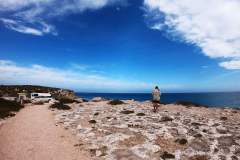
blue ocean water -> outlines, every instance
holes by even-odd
[[[212,107],[229,107],[240,108],[240,92],[223,92],[219,93],[163,93],[161,97],[161,102],[164,103],[174,103],[178,101],[186,101],[200,104],[205,105]],[[133,99],[138,101],[142,101],[151,100],[152,96],[151,97],[151,93],[77,93],[77,96],[87,99],[92,99],[94,97],[103,97],[107,99],[120,99],[124,100]]]

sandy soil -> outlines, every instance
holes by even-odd
[[[5,123],[0,126],[0,159],[3,160],[73,160],[82,159],[80,160],[90,159],[88,154],[79,150],[76,146],[77,142],[75,138],[71,134],[60,127],[55,125],[53,115],[46,104],[39,106],[35,105],[31,106],[28,106],[21,110],[14,118],[8,119]]]

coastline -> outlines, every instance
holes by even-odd
[[[89,101],[82,98],[78,97],[71,92],[70,97],[66,97],[47,103],[37,105],[33,103],[29,103],[13,117],[0,120],[0,134],[2,135],[0,139],[3,157],[9,156],[13,157],[20,155],[19,160],[29,160],[33,159],[33,154],[36,159],[40,159],[47,156],[44,146],[48,145],[54,147],[54,152],[50,154],[53,159],[58,157],[57,152],[64,152],[62,143],[66,144],[61,139],[61,133],[66,132],[71,141],[65,145],[68,146],[68,151],[61,158],[68,160],[74,156],[83,156],[87,159],[100,160],[130,159],[135,160],[163,160],[167,159],[188,160],[208,160],[212,159],[225,160],[237,160],[240,156],[240,110],[235,108],[208,107],[184,101],[173,104],[161,104],[157,113],[154,113],[151,101],[119,100],[110,100],[99,97],[95,97]],[[28,144],[32,144],[31,150],[32,150],[30,155],[27,147],[20,152],[17,150]],[[43,143],[39,146],[35,142],[35,135],[42,138]],[[23,137],[30,137],[19,143],[18,141]],[[13,148],[13,152],[8,152],[9,148]],[[43,127],[48,123],[48,128]],[[47,135],[59,135],[56,137]],[[6,136],[9,141],[5,142]],[[18,145],[15,148],[11,145]],[[44,133],[44,138],[40,133]],[[37,127],[32,126],[38,124]],[[80,155],[76,152],[81,152]]]
[[[226,107],[239,108],[240,106],[240,92],[211,92],[207,93],[162,93],[161,98],[161,102],[165,104],[171,104],[181,102],[188,102],[206,106],[211,107]],[[90,100],[95,97],[102,97],[106,99],[117,99],[126,100],[133,99],[142,102],[153,99],[151,93],[80,93],[76,92],[75,95],[84,98],[88,100]]]

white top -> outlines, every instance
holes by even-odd
[[[153,100],[156,101],[160,101],[160,94],[161,96],[160,90],[156,89],[154,89],[152,93],[153,97]]]

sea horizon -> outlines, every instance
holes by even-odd
[[[223,107],[240,108],[240,92],[206,92],[204,93],[162,93],[161,98],[161,102],[164,103],[168,103],[187,102],[195,103],[197,104],[212,107]],[[128,100],[133,99],[137,101],[143,101],[152,100],[152,96],[151,93],[84,93],[76,92],[76,95],[80,97],[85,99],[90,100],[95,97],[102,97],[108,99],[113,99]]]

